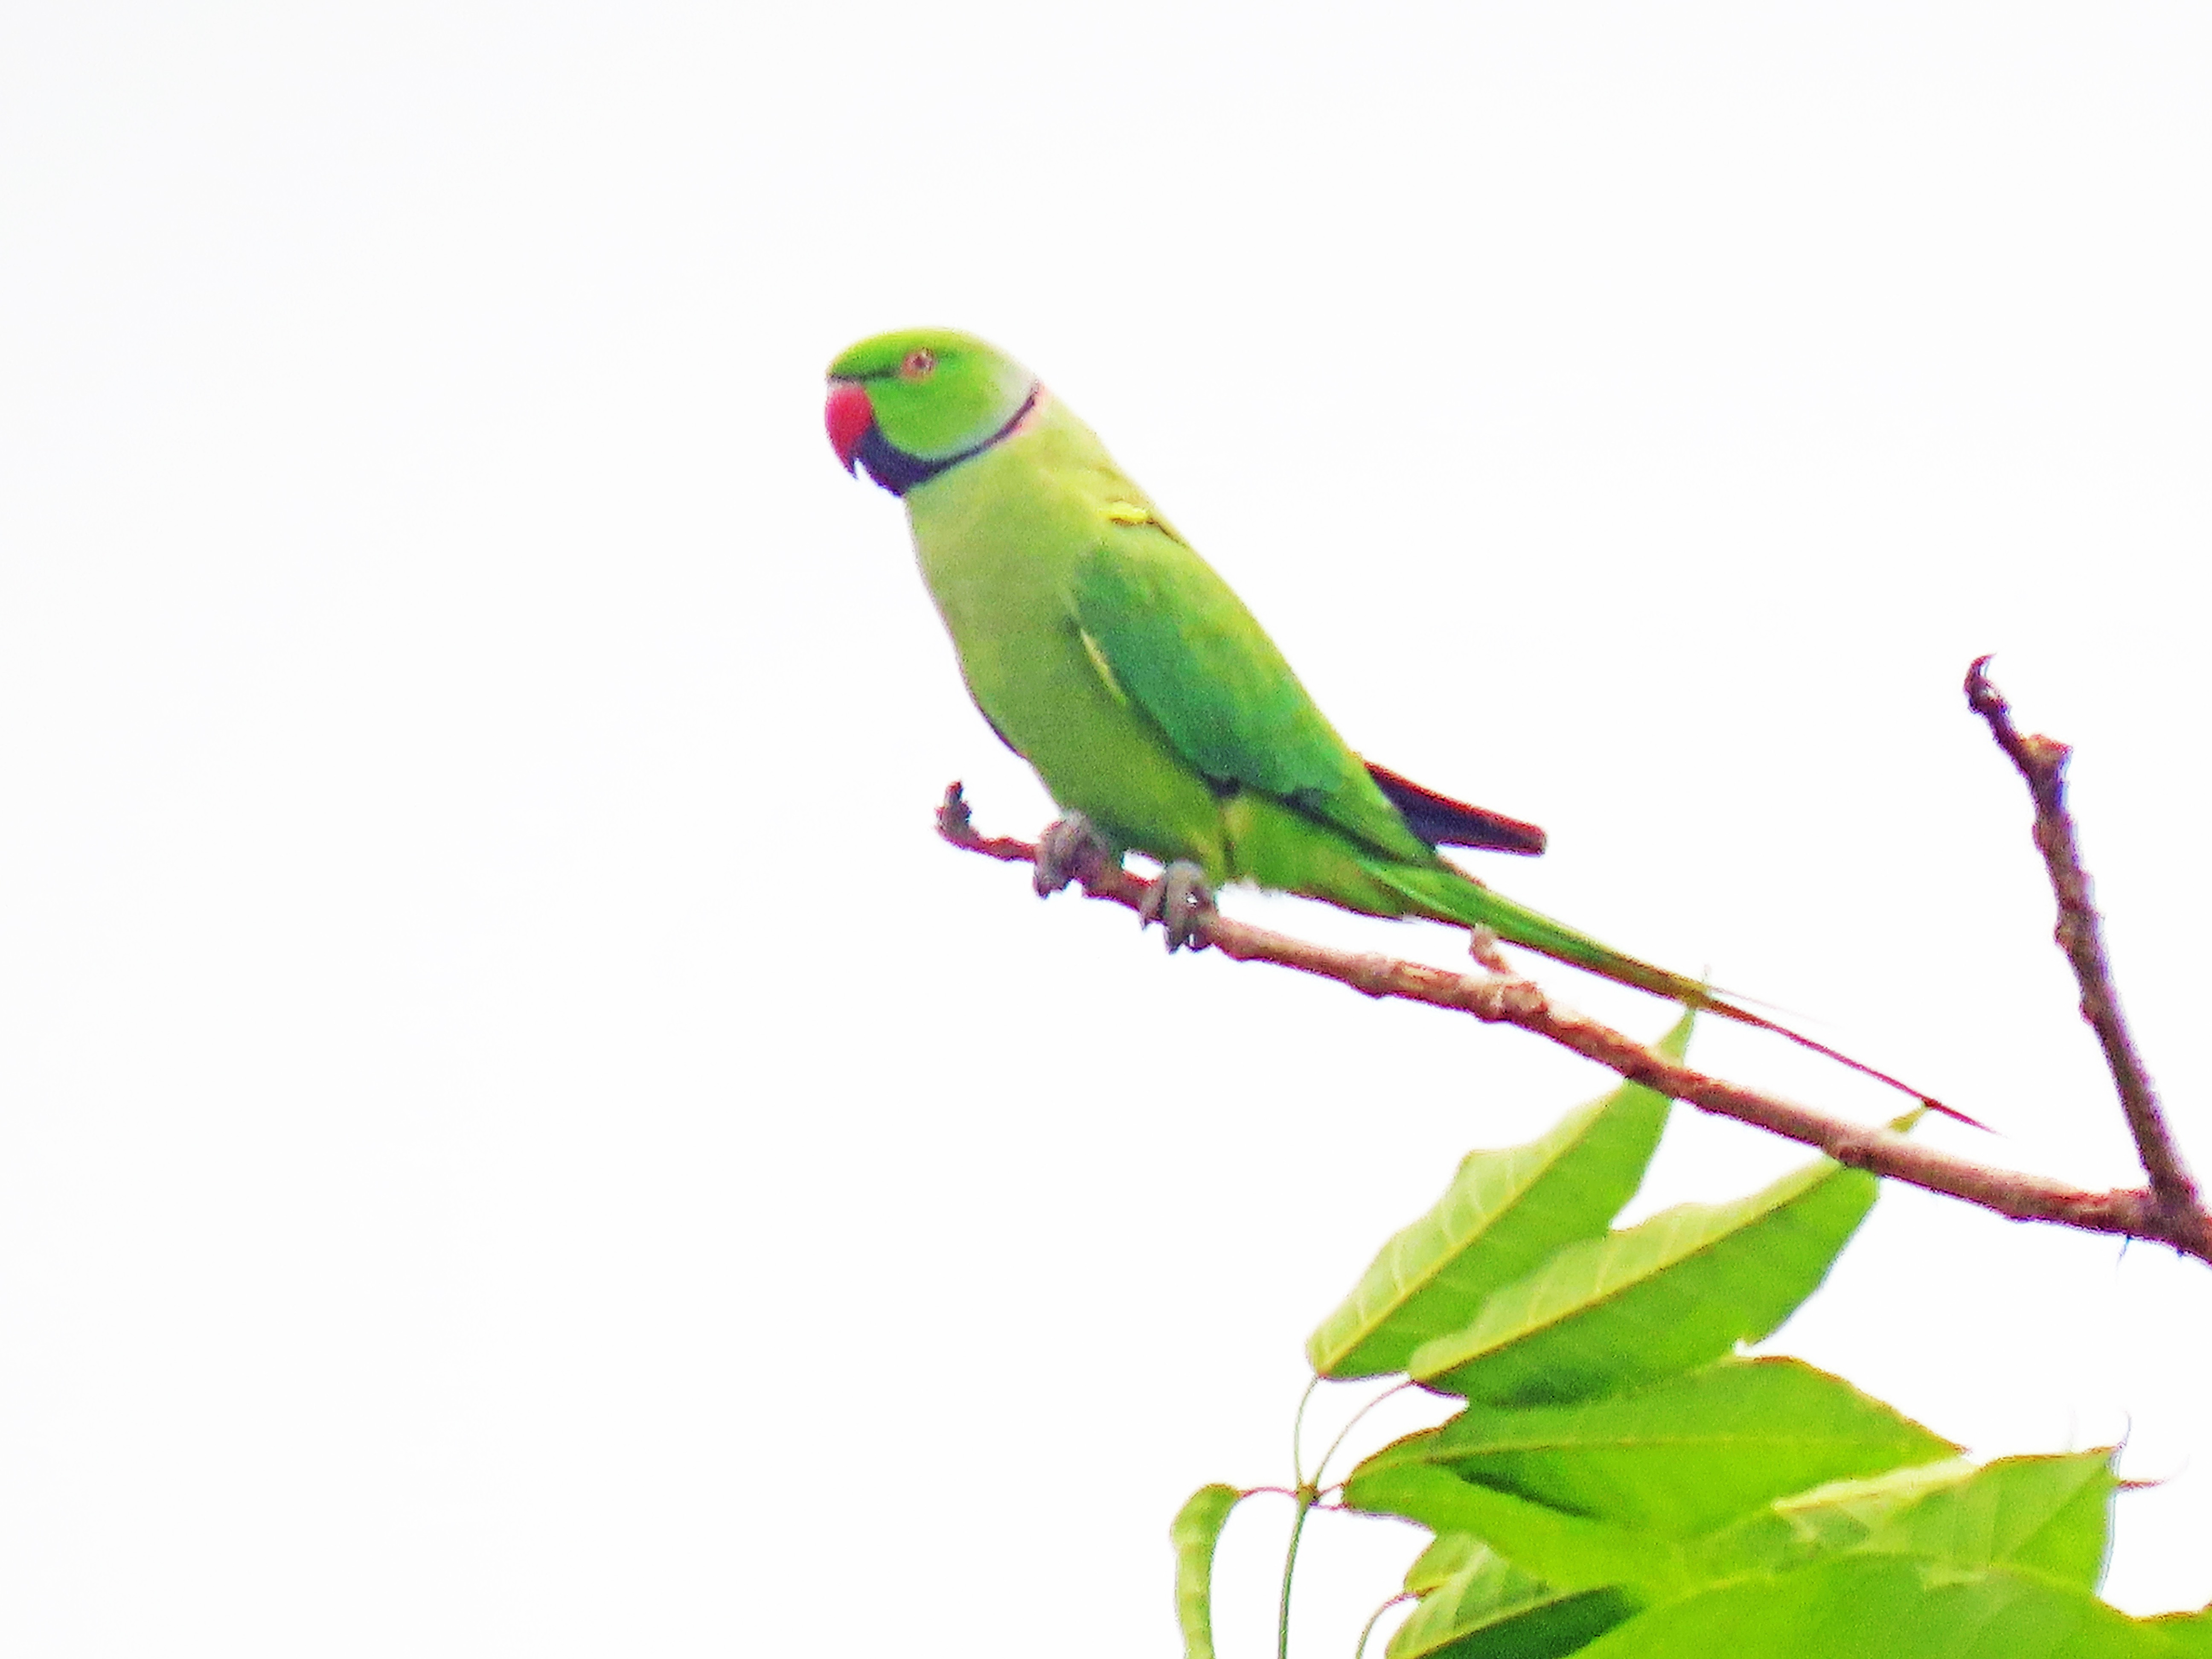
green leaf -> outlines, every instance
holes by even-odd
[[[1423,1596],[1469,1565],[1487,1551],[1482,1541],[1470,1534],[1446,1533],[1436,1536],[1407,1571],[1404,1588],[1407,1593]]]
[[[1437,1206],[1388,1242],[1347,1298],[1310,1337],[1306,1352],[1316,1373],[1349,1379],[1400,1370],[1420,1343],[1466,1327],[1489,1293],[1530,1272],[1561,1244],[1601,1235],[1639,1185],[1665,1125],[1671,1103],[1664,1095],[1635,1084],[1627,1084],[1571,1114],[1544,1137],[1518,1147],[1469,1153]],[[1686,1050],[1695,1014],[1686,1012],[1656,1047],[1678,1060]]]
[[[1698,1553],[1714,1577],[1748,1571],[1773,1572],[1844,1553],[1917,1555],[1967,1570],[1994,1566],[2027,1569],[2086,1590],[2093,1590],[2102,1575],[2113,1481],[2108,1449],[2055,1456],[2007,1458],[1981,1467],[1959,1460],[1868,1479],[1837,1482],[1777,1502],[1765,1512],[1717,1534]]]
[[[2195,1613],[2179,1613],[2160,1615],[2142,1621],[2146,1627],[2156,1632],[2168,1643],[2170,1652],[2182,1659],[2197,1659],[2197,1656],[2212,1656],[2212,1606]]]
[[[1170,1525],[1170,1540],[1176,1556],[1176,1609],[1185,1644],[1186,1659],[1215,1659],[1211,1615],[1211,1577],[1216,1547],[1229,1515],[1243,1494],[1234,1486],[1215,1484],[1201,1487],[1187,1500]]]
[[[2127,1619],[2083,1590],[2037,1576],[2001,1571],[1967,1572],[1918,1557],[1853,1555],[1777,1577],[1735,1580],[1638,1615],[1582,1650],[1583,1659],[2172,1659],[2174,1646],[2154,1626]]]
[[[1777,1499],[1826,1483],[1954,1455],[1959,1449],[1834,1376],[1795,1358],[1729,1359],[1635,1391],[1570,1405],[1508,1409],[1476,1404],[1435,1431],[1389,1449],[1391,1455],[1418,1444],[1419,1455],[1462,1478],[1560,1510],[1683,1539],[1707,1533]]]
[[[1491,1296],[1468,1329],[1426,1342],[1410,1358],[1408,1371],[1426,1387],[1504,1406],[1569,1401],[1620,1391],[1696,1368],[1773,1331],[1819,1285],[1874,1201],[1879,1185],[1873,1176],[1820,1158],[1753,1194],[1722,1205],[1679,1205],[1624,1231],[1566,1245],[1534,1272]]]
[[[1551,1508],[1469,1482],[1417,1458],[1393,1462],[1387,1451],[1358,1468],[1346,1484],[1343,1500],[1351,1509],[1408,1518],[1439,1534],[1469,1534],[1557,1589],[1570,1591],[1613,1586],[1634,1591],[1641,1600],[1661,1600],[1686,1593],[1704,1582],[1676,1540]],[[1434,1563],[1423,1577],[1434,1578]]]
[[[1386,1659],[1550,1659],[1571,1653],[1637,1612],[1637,1603],[1615,1589],[1558,1593],[1496,1555],[1480,1550],[1423,1601],[1389,1643]]]
[[[1961,1487],[1925,1500],[1888,1518],[1869,1541],[1869,1548],[1936,1556],[1964,1564],[1986,1563],[2034,1571],[2093,1592],[2101,1582],[2107,1556],[2112,1504],[2117,1485],[2111,1468],[2113,1448],[2063,1455],[2005,1458],[1990,1463]]]

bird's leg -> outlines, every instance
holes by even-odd
[[[1039,837],[1032,881],[1038,896],[1048,896],[1072,884],[1115,867],[1118,860],[1112,848],[1085,815],[1073,811],[1048,827]]]
[[[1201,948],[1203,942],[1198,936],[1204,922],[1215,910],[1215,899],[1200,866],[1188,860],[1170,861],[1147,891],[1139,908],[1140,927],[1157,921],[1162,925],[1170,953],[1182,948]]]

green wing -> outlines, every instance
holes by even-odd
[[[1248,788],[1276,797],[1391,860],[1435,864],[1434,851],[1413,834],[1310,698],[1280,653],[1224,580],[1156,519],[1120,522],[1077,561],[1071,594],[1076,617],[1092,656],[1121,694],[1152,719],[1178,756],[1218,788]]]

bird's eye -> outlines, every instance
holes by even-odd
[[[908,355],[901,364],[900,375],[909,380],[920,380],[932,373],[936,364],[934,355],[926,349],[917,349]]]

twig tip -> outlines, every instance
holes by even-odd
[[[1972,712],[1986,720],[2001,718],[2008,713],[2008,702],[1988,678],[1987,668],[1995,653],[1984,653],[1973,659],[1964,682],[1965,696]]]
[[[963,782],[956,780],[948,785],[936,812],[936,827],[940,836],[957,844],[963,844],[973,839],[972,811],[965,799]]]

